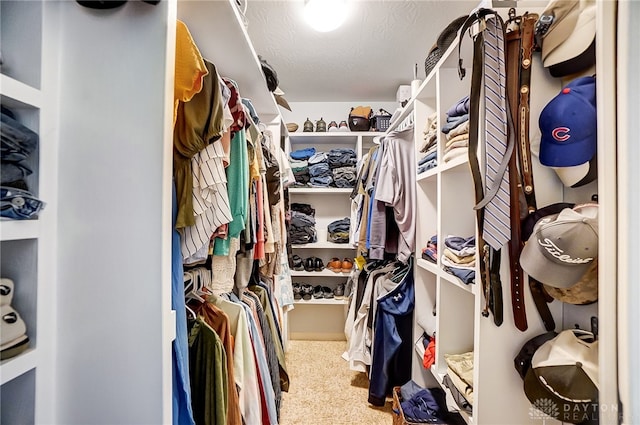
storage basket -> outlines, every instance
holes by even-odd
[[[402,387],[396,386],[393,389],[392,415],[393,419],[392,425],[424,425],[424,423],[413,422],[407,421],[404,415],[401,405],[402,397],[400,392]]]
[[[380,114],[376,115],[372,118],[373,122],[372,127],[376,130],[374,131],[382,132],[386,131],[389,127],[391,116],[387,111],[381,109]]]
[[[468,17],[466,16],[462,16],[457,18],[453,21],[440,33],[436,42],[430,50],[425,61],[425,77],[429,75],[444,53],[454,41],[457,36],[457,32],[462,26]]]

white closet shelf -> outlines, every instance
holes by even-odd
[[[347,304],[347,299],[315,299],[313,298],[309,300],[295,300],[293,304],[300,305],[343,305]]]
[[[437,167],[431,169],[417,175],[416,180],[417,182],[421,182],[432,178],[436,176],[437,176],[438,172]]]
[[[299,143],[329,144],[346,143],[352,143],[354,138],[361,136],[364,137],[375,137],[384,135],[384,132],[344,132],[339,131],[335,132],[311,132],[289,133],[290,140],[292,144]]]
[[[235,0],[207,1],[178,1],[178,18],[186,24],[204,58],[212,62],[216,67],[218,74],[223,77],[227,77],[237,82],[240,90],[240,94],[250,99],[262,122],[269,122],[280,115],[280,111],[271,92],[267,88],[265,78],[256,52],[250,39],[242,18],[235,4]],[[216,34],[225,34],[223,39],[212,37],[211,33],[214,28]]]
[[[292,249],[347,249],[351,250],[356,249],[348,244],[331,242],[325,241],[327,242],[319,242],[304,244],[296,244],[292,245]]]
[[[41,91],[1,73],[0,76],[0,90],[2,97],[2,104],[11,108],[23,108],[27,107],[36,108],[40,108],[42,103],[42,96]]]
[[[475,283],[467,285],[462,282],[455,276],[443,270],[440,270],[440,275],[443,281],[447,282],[462,289],[467,292],[474,294],[474,289]]]
[[[445,163],[441,166],[440,171],[445,172],[449,170],[455,169],[463,165],[468,163],[468,157],[467,155],[463,155],[458,157],[457,157],[448,162]]]
[[[417,261],[417,265],[421,268],[430,272],[436,275],[440,274],[439,273],[439,270],[436,264],[430,262],[422,258],[418,258]]]
[[[348,277],[350,274],[350,272],[345,273],[341,272],[334,272],[328,269],[324,269],[321,271],[299,271],[291,270],[291,276],[302,277]]]
[[[302,187],[294,187],[289,189],[289,193],[306,194],[338,194],[336,193],[350,194],[353,190],[353,188],[340,188],[330,187],[324,188]]]
[[[0,221],[0,240],[4,241],[30,239],[38,238],[40,234],[40,222],[37,220],[3,220]]]
[[[37,353],[36,349],[27,349],[25,352],[15,357],[5,360],[0,363],[0,384],[2,385],[23,374],[35,368],[37,363]]]

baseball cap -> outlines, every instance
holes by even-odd
[[[529,275],[540,282],[554,287],[567,288],[578,282],[597,258],[598,254],[598,239],[597,204],[586,204],[572,209],[566,208],[556,215],[545,217],[537,222],[532,233],[522,251],[520,258],[520,263],[523,270]]]
[[[537,35],[541,36],[542,60],[544,61],[549,54],[566,40],[568,34],[572,31],[576,24],[579,13],[579,0],[551,0],[541,14],[536,25],[536,31]]]
[[[580,423],[590,420],[597,415],[597,409],[599,382],[598,375],[598,343],[590,332],[579,330],[564,330],[554,338],[542,344],[534,353],[531,362],[531,368],[527,371],[524,381],[524,390],[527,397],[534,406],[549,416],[563,422]]]
[[[572,167],[589,162],[595,156],[597,144],[597,131],[596,94],[595,77],[589,76],[575,79],[565,86],[543,109],[539,118],[539,126],[541,133],[539,159],[542,164],[551,167]]]
[[[544,66],[549,69],[552,76],[561,77],[576,73],[595,64],[596,10],[595,0],[582,0],[573,2],[573,7],[565,5],[561,8],[555,7],[551,10],[546,10],[542,14],[561,12],[570,7],[568,11],[556,25],[549,29],[543,38],[542,47],[542,58]]]

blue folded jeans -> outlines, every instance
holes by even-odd
[[[0,216],[13,219],[27,219],[31,218],[44,208],[45,203],[35,197],[30,193],[26,191],[10,187],[0,186]]]
[[[316,149],[312,147],[311,148],[307,148],[294,151],[290,153],[290,157],[293,159],[300,160],[307,160],[311,157],[316,153]]]
[[[38,144],[38,134],[34,132],[9,116],[1,112],[0,117],[1,124],[0,129],[1,142],[0,147],[0,156],[3,161],[19,162],[27,158],[36,148]]]

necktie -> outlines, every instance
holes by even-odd
[[[484,32],[484,71],[486,160],[485,165],[485,197],[488,201],[485,207],[483,239],[495,250],[499,250],[510,238],[510,196],[506,153],[507,149],[506,80],[504,46],[503,32],[494,19],[486,19],[486,28]]]

